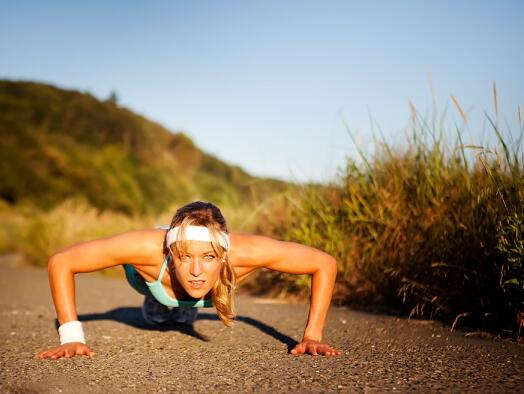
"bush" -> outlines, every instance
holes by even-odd
[[[521,147],[517,143],[513,153],[495,128],[500,143],[496,149],[462,145],[459,132],[458,143],[451,145],[446,143],[443,131],[429,130],[426,122],[420,122],[415,116],[412,135],[405,149],[396,151],[384,141],[377,143],[374,157],[361,153],[361,164],[349,159],[337,183],[326,188],[310,187],[298,207],[292,211],[291,222],[283,237],[320,248],[335,256],[339,263],[339,275],[334,302],[372,305],[403,310],[411,316],[422,316],[439,318],[455,325],[467,324],[490,329],[515,329],[520,316],[524,313],[524,278],[522,266],[524,255],[523,227],[524,215],[524,170],[518,157]]]

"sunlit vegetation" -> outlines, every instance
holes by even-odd
[[[171,133],[159,125],[116,105],[116,100],[101,101],[88,94],[65,90],[38,83],[0,81],[0,195],[0,199],[12,205],[27,204],[47,210],[70,198],[82,198],[95,208],[129,214],[159,214],[174,205],[197,199],[211,200],[219,204],[239,203],[255,194],[259,200],[276,191],[283,190],[286,186],[283,182],[253,177],[238,167],[231,166],[200,150],[188,137],[181,133]]]
[[[497,120],[486,114],[498,142],[495,147],[466,146],[462,140],[462,132],[459,127],[453,143],[446,139],[442,124],[430,127],[413,108],[413,120],[411,132],[404,147],[395,149],[383,140],[376,140],[374,155],[362,153],[359,160],[348,160],[338,182],[324,188],[312,187],[306,188],[304,197],[298,200],[289,200],[285,208],[287,225],[277,222],[274,227],[283,237],[318,247],[336,256],[339,263],[339,275],[334,301],[344,304],[361,304],[385,307],[391,310],[403,311],[411,316],[441,318],[455,327],[468,326],[501,329],[524,334],[524,205],[523,129],[519,111],[520,134],[514,140],[508,132],[505,138]]]
[[[0,253],[19,251],[27,262],[44,266],[52,253],[73,243],[134,229],[169,223],[172,214],[179,205],[197,199],[213,201],[220,206],[233,230],[254,232],[303,243],[326,251],[337,258],[339,271],[334,297],[335,304],[364,305],[417,317],[440,318],[454,327],[478,327],[524,334],[524,183],[522,118],[519,110],[517,139],[501,128],[497,112],[486,117],[498,142],[493,146],[468,145],[462,135],[468,121],[457,100],[453,101],[464,123],[451,133],[443,120],[427,122],[414,108],[411,129],[403,145],[395,146],[384,139],[376,139],[373,154],[359,149],[360,157],[348,160],[337,181],[327,185],[291,185],[277,181],[257,178],[198,149],[186,135],[173,133],[117,105],[117,100],[102,102],[87,94],[57,89],[48,85],[0,81]],[[304,297],[309,290],[309,277],[262,272],[245,286],[255,293]]]

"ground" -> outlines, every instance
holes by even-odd
[[[40,360],[33,358],[37,352],[57,345],[58,341],[46,270],[15,264],[11,258],[3,257],[0,262],[0,392],[40,393],[129,392],[290,392],[382,392],[386,391],[449,392],[524,392],[524,346],[510,341],[468,335],[464,332],[453,331],[439,323],[366,313],[340,307],[331,309],[325,329],[325,341],[344,352],[340,357],[291,356],[287,351],[301,336],[307,314],[307,304],[287,304],[241,296],[237,298],[238,319],[234,328],[227,328],[217,319],[213,309],[199,309],[199,317],[192,330],[173,327],[157,329],[146,326],[140,315],[141,296],[137,294],[122,280],[104,278],[95,274],[85,274],[77,276],[77,301],[79,317],[83,322],[88,343],[97,354],[93,357],[53,360]]]

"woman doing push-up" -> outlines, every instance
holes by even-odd
[[[296,243],[279,241],[268,237],[235,233],[229,233],[226,222],[219,209],[214,204],[197,201],[184,206],[177,210],[168,229],[151,229],[128,232],[110,237],[78,244],[51,256],[48,266],[50,286],[59,324],[60,346],[39,353],[37,357],[54,359],[79,355],[94,355],[93,351],[86,343],[81,323],[78,320],[75,304],[74,274],[91,272],[123,264],[129,284],[146,296],[142,308],[143,319],[149,324],[192,323],[196,317],[197,307],[214,306],[221,321],[228,326],[232,324],[234,316],[233,299],[236,282],[243,279],[260,267],[292,274],[308,274],[312,276],[312,288],[308,318],[302,339],[290,352],[295,355],[307,353],[314,355],[335,356],[341,352],[322,342],[322,332],[328,311],[337,272],[336,260],[322,251]]]

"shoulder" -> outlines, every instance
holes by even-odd
[[[321,270],[327,269],[336,273],[337,266],[336,261],[333,257],[323,251],[309,246],[294,242],[281,241],[267,237],[262,236],[242,235],[237,235],[232,237],[232,249],[231,262],[234,267],[248,269],[267,268],[273,270],[294,274],[312,274]]]
[[[259,266],[261,267],[268,266],[273,262],[282,258],[299,250],[308,249],[312,249],[297,243],[278,240],[267,236],[247,234],[233,233],[231,237],[232,250],[231,251],[231,260],[234,266],[240,265]]]
[[[111,243],[114,248],[125,250],[130,254],[138,257],[136,258],[143,257],[139,260],[149,260],[150,258],[154,258],[163,253],[163,247],[166,231],[161,229],[145,229],[141,230],[131,231],[115,235],[106,239],[106,242]]]
[[[110,257],[116,261],[132,261],[144,263],[155,260],[163,253],[163,244],[166,230],[154,229],[139,230],[126,232],[107,237],[85,242],[75,245],[59,253],[91,255],[103,258],[104,257]]]
[[[259,235],[236,233],[230,234],[232,247],[232,252],[236,254],[244,256],[247,255],[252,255],[257,253],[272,246],[278,245],[281,241],[265,236]]]
[[[106,238],[99,239],[101,240],[114,243],[120,243],[125,244],[129,247],[135,245],[140,248],[158,246],[159,242],[163,243],[166,231],[161,229],[144,229],[140,230],[137,230],[125,232],[113,235]]]

